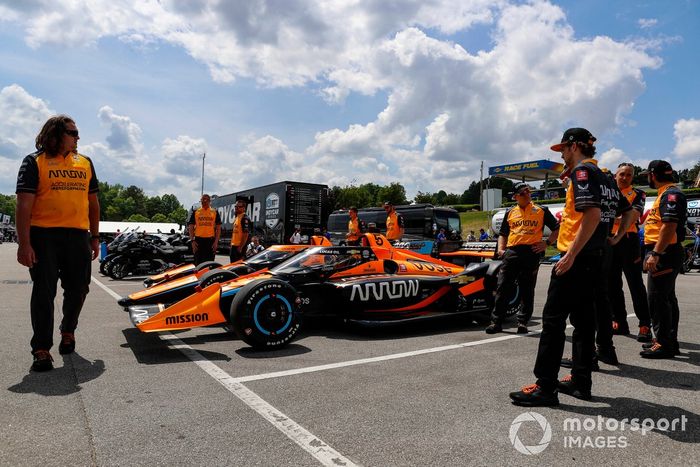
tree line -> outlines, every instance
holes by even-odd
[[[153,222],[172,222],[185,225],[188,212],[174,194],[165,194],[161,196],[147,196],[141,188],[133,185],[126,187],[119,184],[111,185],[106,182],[99,182],[99,191],[98,195],[101,211],[101,220],[110,221]]]
[[[110,221],[154,222],[174,222],[182,225],[186,223],[188,212],[174,194],[148,197],[142,189],[133,185],[126,187],[119,184],[110,185],[106,182],[99,182],[99,198],[101,209],[101,220]],[[407,198],[405,188],[399,183],[395,182],[385,186],[372,183],[342,187],[334,186],[329,190],[329,200],[332,209],[340,209],[354,206],[361,208],[381,206],[386,200],[396,205],[408,204],[412,201],[437,205],[479,205],[481,182],[474,180],[462,194],[448,193],[443,189],[433,193],[418,191],[413,200]],[[483,180],[483,189],[500,188],[506,200],[512,191],[514,182],[500,177],[490,177]],[[700,161],[689,169],[683,169],[677,172],[677,178],[681,184],[692,186],[700,170]],[[0,194],[0,213],[11,215],[13,223],[15,218],[16,196]],[[639,175],[643,168],[635,166],[634,185],[643,186],[647,184],[646,176]],[[547,184],[549,189],[561,186],[559,179],[552,179]]]

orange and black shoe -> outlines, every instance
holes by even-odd
[[[558,382],[558,391],[560,392],[582,400],[591,400],[592,397],[590,389],[583,389],[577,386],[574,382],[571,373],[570,375],[565,376],[562,380]]]
[[[552,391],[546,391],[536,384],[523,387],[520,391],[513,392],[509,395],[515,405],[532,407],[541,406],[558,406],[559,404],[558,396],[556,390]]]
[[[612,331],[613,335],[627,335],[630,333],[628,323],[626,322],[622,322],[612,321]]]
[[[73,353],[75,349],[75,338],[73,333],[61,332],[61,341],[59,345],[59,353],[62,355]]]
[[[673,350],[669,350],[657,342],[653,344],[650,348],[642,350],[640,353],[641,358],[656,359],[668,359],[673,358],[676,354]]]
[[[637,341],[639,342],[648,343],[652,341],[652,334],[651,330],[649,326],[640,326],[639,328],[639,332],[637,337]]]
[[[31,368],[32,371],[38,372],[42,372],[49,371],[53,369],[53,359],[48,350],[41,350],[41,349],[32,352],[34,359]]]

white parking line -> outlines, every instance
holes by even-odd
[[[160,336],[171,347],[179,350],[204,371],[221,384],[230,392],[242,401],[315,458],[323,465],[330,466],[352,466],[357,465],[350,460],[268,403],[252,391],[236,380],[215,364],[205,358],[198,352],[172,334],[166,332]]]
[[[302,368],[241,377],[234,379],[238,382],[244,382],[275,378],[314,372],[384,361],[416,356],[421,355],[452,350],[508,340],[517,338],[539,334],[541,330],[532,331],[528,334],[517,334],[507,335],[476,341],[418,350],[348,361]]]
[[[161,333],[160,337],[167,345],[180,351],[200,368],[217,381],[249,407],[264,418],[294,442],[314,457],[324,466],[353,466],[357,465],[316,436],[275,408],[212,362],[208,360],[195,350],[171,333]],[[122,298],[107,286],[93,276],[92,279],[100,288],[116,299]]]

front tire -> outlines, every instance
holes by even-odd
[[[221,283],[229,281],[234,279],[238,277],[238,275],[230,271],[223,269],[214,269],[207,272],[199,278],[199,283],[202,289],[206,287],[215,283]]]
[[[253,348],[271,350],[283,347],[290,343],[298,332],[301,326],[301,316],[297,303],[297,294],[294,288],[286,282],[274,279],[264,279],[249,283],[236,294],[231,305],[230,317],[234,330],[241,339]]]
[[[220,263],[213,261],[205,261],[207,262],[203,262],[196,266],[196,271],[199,272],[205,270],[211,270],[216,268],[220,268],[222,266]]]

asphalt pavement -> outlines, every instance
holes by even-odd
[[[681,356],[671,360],[646,360],[639,357],[640,346],[632,336],[615,336],[620,366],[601,365],[601,371],[594,374],[593,401],[585,402],[560,394],[560,407],[528,409],[512,405],[507,394],[535,381],[532,372],[539,334],[515,335],[514,322],[501,334],[486,336],[481,325],[455,317],[380,330],[349,327],[337,321],[305,321],[300,337],[284,350],[257,353],[222,327],[203,328],[175,333],[144,334],[133,328],[114,298],[141,289],[141,280],[114,281],[100,275],[94,262],[93,280],[76,335],[76,353],[62,357],[54,346],[55,370],[45,373],[31,373],[29,307],[31,284],[28,271],[16,262],[16,244],[0,244],[0,347],[3,361],[0,384],[0,465],[22,466],[145,465],[269,466],[358,465],[372,466],[475,465],[698,465],[700,434],[700,272],[678,276],[677,291],[681,309]],[[538,330],[551,266],[541,266],[531,331]],[[60,319],[60,295],[57,299],[56,324]]]

